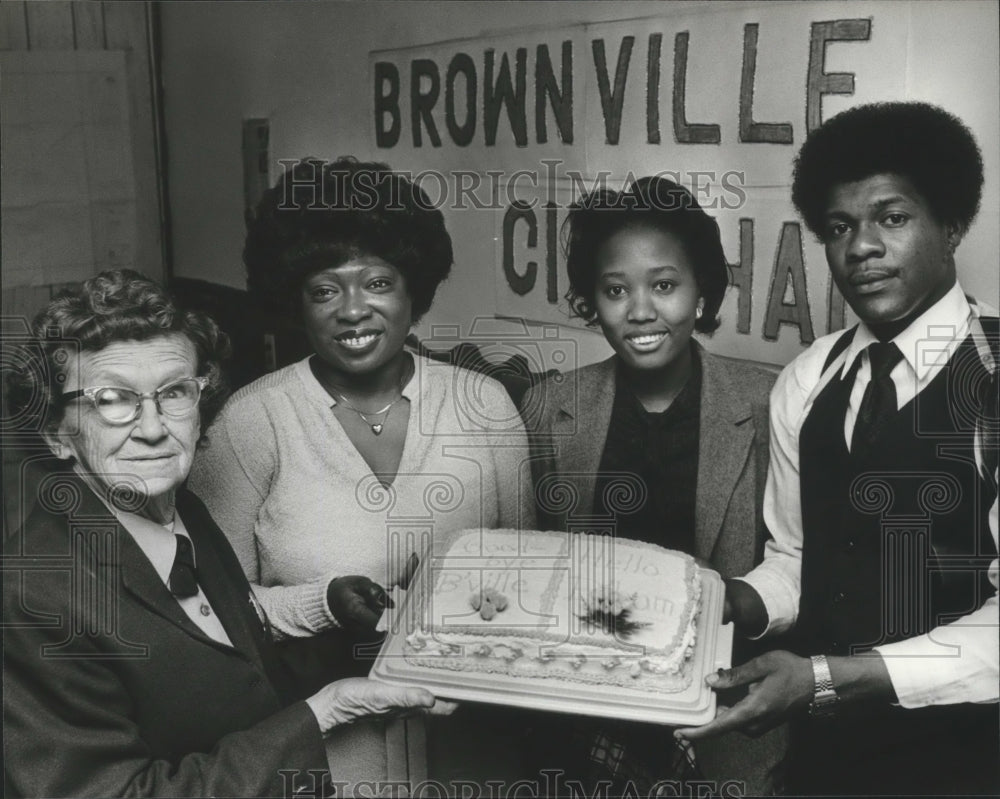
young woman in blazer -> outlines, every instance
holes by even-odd
[[[694,331],[710,335],[719,325],[718,312],[730,279],[717,225],[685,188],[665,178],[647,177],[621,192],[600,189],[572,206],[567,222],[568,299],[575,314],[601,329],[615,353],[608,359],[544,382],[526,396],[521,408],[529,433],[540,527],[574,530],[584,519],[614,521],[615,534],[690,553],[726,578],[743,575],[761,560],[766,533],[761,513],[768,458],[768,396],[776,374],[758,366],[709,353],[691,337]],[[784,748],[784,732],[780,729],[767,738],[721,740],[696,752],[699,769],[709,779],[741,781],[746,794],[773,793]],[[672,748],[669,728],[633,724],[589,730],[577,751],[610,750],[594,741],[609,737],[630,754],[611,767],[606,760],[590,776],[651,782],[678,774],[663,765]]]

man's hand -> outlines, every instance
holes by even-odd
[[[447,715],[456,708],[454,703],[436,699],[432,693],[423,688],[390,685],[363,678],[348,678],[331,683],[306,700],[316,716],[321,729],[325,733],[335,727],[345,725],[364,718],[401,716],[414,711],[422,711],[437,715]]]
[[[327,590],[327,602],[331,612],[340,624],[348,630],[374,630],[385,608],[394,606],[392,600],[381,586],[366,577],[360,576],[346,576],[336,578],[329,583]]]
[[[744,581],[737,579],[727,579],[725,583],[725,594],[723,620],[723,624],[733,622],[740,634],[746,637],[754,638],[763,634],[768,625],[768,615],[762,599],[754,588]]]
[[[749,684],[748,694],[731,708],[721,710],[713,721],[701,727],[679,729],[674,732],[676,737],[693,740],[715,736],[734,730],[740,730],[754,736],[759,735],[777,726],[794,714],[807,708],[814,694],[814,679],[811,661],[786,651],[773,651],[751,660],[740,666],[708,675],[705,682],[715,690],[722,690]]]

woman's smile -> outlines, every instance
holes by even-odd
[[[355,353],[361,353],[369,351],[383,335],[381,331],[363,330],[365,331],[349,331],[335,337],[336,341],[345,348]]]
[[[646,352],[654,350],[668,337],[668,332],[659,332],[657,333],[647,333],[626,335],[625,339],[632,348],[641,352]]]

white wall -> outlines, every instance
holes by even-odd
[[[582,23],[748,8],[758,4],[647,3],[563,2],[509,3],[204,3],[164,3],[160,5],[174,274],[243,287],[241,121],[252,116],[270,118],[272,178],[279,174],[278,159],[312,155],[329,158],[344,154],[389,161],[394,167],[418,170],[424,165],[394,162],[391,151],[377,150],[372,142],[372,90],[369,74],[369,52],[528,29],[559,28]],[[959,251],[960,275],[967,290],[995,304],[998,293],[997,253],[1000,249],[1000,79],[998,72],[998,5],[993,2],[948,2],[893,2],[892,14],[909,27],[907,62],[892,67],[902,70],[906,96],[941,104],[964,119],[978,136],[986,164],[986,192],[979,220]],[[425,334],[433,323],[469,325],[474,317],[494,313],[493,274],[493,241],[484,241],[481,251],[466,236],[455,238],[460,244],[453,273],[418,332]],[[581,362],[591,361],[609,351],[598,334],[578,332]],[[484,225],[464,212],[447,213],[451,230],[483,229],[485,239],[492,237],[492,223]],[[878,3],[830,4],[831,14],[847,9],[863,18]],[[830,98],[824,112],[828,114],[851,99]],[[665,49],[663,74],[669,90],[670,51]],[[829,72],[843,66],[831,58]],[[738,94],[739,74],[732,77]]]

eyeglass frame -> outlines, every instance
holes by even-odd
[[[179,418],[197,407],[200,401],[202,393],[209,383],[209,379],[204,376],[193,376],[173,380],[159,387],[152,392],[142,393],[120,386],[107,385],[90,387],[60,394],[61,399],[67,403],[77,398],[86,397],[104,421],[113,425],[124,425],[133,423],[140,417],[143,403],[146,399],[152,399],[159,415],[165,416],[169,418]],[[98,406],[96,396],[98,392],[108,389],[127,392],[137,395],[132,415],[128,418],[121,420],[110,420],[100,410]],[[198,386],[199,396],[192,408],[179,414],[165,412],[160,403],[160,396],[163,391],[183,382],[194,381]]]

